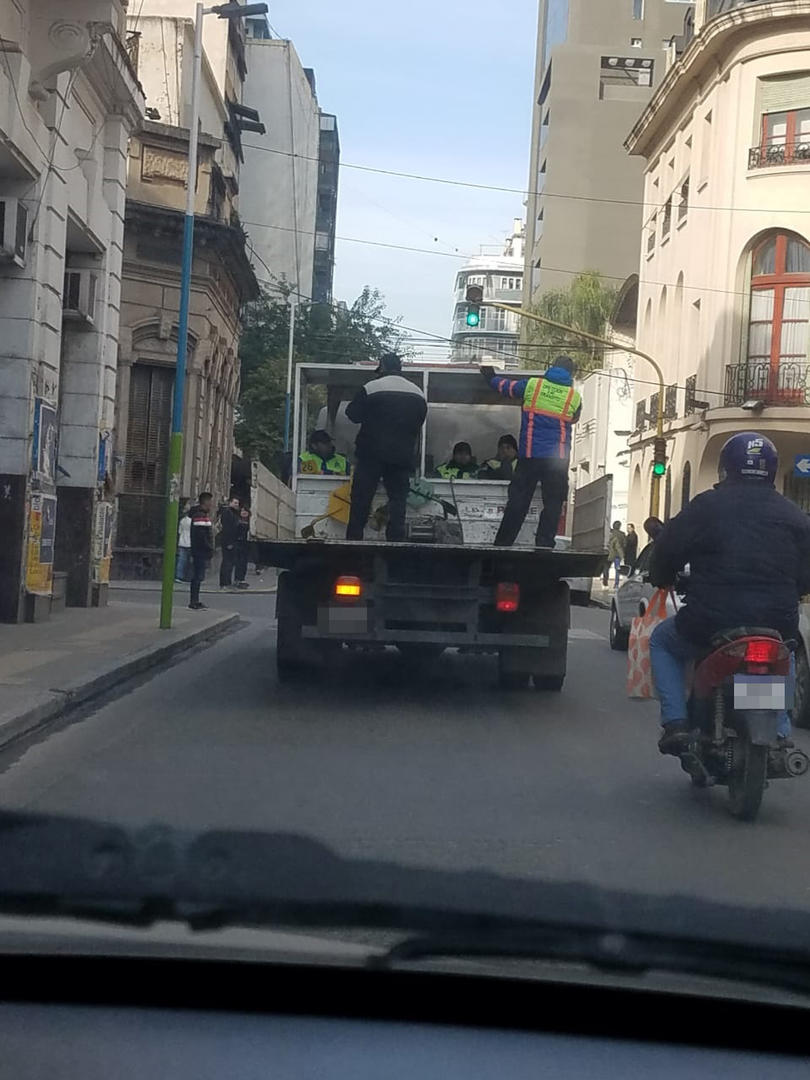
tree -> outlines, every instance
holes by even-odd
[[[278,469],[283,445],[284,410],[289,332],[289,293],[282,288],[277,292],[265,294],[246,309],[239,349],[241,384],[235,427],[236,444],[249,456],[257,458],[270,468]],[[378,358],[385,352],[402,350],[402,335],[395,322],[385,317],[385,305],[381,292],[366,286],[352,305],[301,304],[296,307],[294,363],[307,362],[349,363]]]
[[[537,314],[598,336],[604,336],[606,324],[612,315],[618,295],[618,289],[605,284],[598,271],[586,271],[576,276],[568,288],[550,290],[542,295],[539,302],[531,309]],[[527,350],[528,356],[525,366],[532,368],[550,363],[556,350],[567,353],[576,361],[581,376],[602,366],[604,347],[563,331],[531,321],[528,340],[529,345],[543,345],[549,348]]]

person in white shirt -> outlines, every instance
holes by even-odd
[[[188,582],[190,575],[191,520],[188,510],[188,505],[184,502],[181,507],[181,514],[178,529],[178,540],[175,575],[176,582]]]

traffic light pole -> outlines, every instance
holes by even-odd
[[[528,311],[487,299],[486,306],[511,311],[520,317],[540,323],[612,349],[618,348],[641,358],[650,364],[657,375],[659,386],[656,426],[656,439],[664,439],[664,377],[661,367],[651,356],[633,347],[625,346],[582,330],[574,328]],[[651,516],[656,517],[660,516],[660,488],[663,474],[654,473],[652,480],[651,503]]]

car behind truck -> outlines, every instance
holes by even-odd
[[[603,485],[606,497],[584,502],[584,535],[596,539],[595,550],[578,550],[576,513],[572,544],[561,550],[535,549],[533,536],[541,503],[538,496],[514,548],[494,548],[493,540],[506,503],[508,482],[496,480],[445,480],[431,475],[450,456],[454,442],[464,437],[482,459],[491,455],[501,433],[518,433],[520,406],[496,403],[475,369],[405,369],[404,375],[425,390],[429,412],[419,450],[409,502],[407,543],[385,542],[385,494],[379,490],[363,542],[345,541],[347,478],[293,473],[297,537],[304,531],[311,539],[257,540],[260,562],[279,568],[277,665],[280,679],[303,677],[344,647],[379,649],[392,645],[417,663],[436,657],[446,648],[497,654],[500,685],[504,687],[559,691],[565,680],[570,607],[569,579],[588,580],[600,572],[605,562],[604,527],[610,512],[610,478]],[[294,417],[294,462],[313,427],[325,427],[334,434],[338,451],[351,459],[357,428],[345,419],[345,407],[359,386],[374,376],[374,368],[360,365],[298,365]]]

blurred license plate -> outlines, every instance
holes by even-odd
[[[739,710],[776,710],[783,711],[791,705],[787,676],[756,676],[739,674],[734,676],[734,709]]]
[[[331,605],[318,608],[318,629],[321,634],[331,635],[352,634],[364,634],[368,632],[368,608],[364,605]]]

